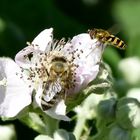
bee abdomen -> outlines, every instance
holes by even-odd
[[[53,107],[54,105],[54,103],[50,102],[41,102],[41,104],[43,111],[45,111]]]
[[[42,95],[41,105],[44,112],[45,111],[53,107],[59,100],[59,94],[56,95],[53,97],[54,98],[49,101],[48,102],[46,101],[45,100]]]

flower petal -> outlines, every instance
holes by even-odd
[[[7,81],[6,86],[0,86],[0,116],[9,117],[13,117],[17,115],[24,107],[28,106],[31,102],[31,90],[28,86],[16,73],[20,73],[21,71],[19,67],[18,66],[14,61],[9,58],[1,58],[0,61],[0,79],[6,78]]]
[[[52,42],[53,40],[53,36],[52,31],[53,33],[53,28],[49,28],[51,29],[46,29],[41,32],[33,41],[33,42],[16,54],[15,59],[16,63],[20,66],[24,68],[27,68],[32,67],[33,63],[34,65],[37,59],[38,59],[38,55],[43,52],[47,52],[50,51]]]
[[[70,53],[73,53],[75,58],[73,62],[75,65],[79,65],[78,66],[75,72],[76,74],[76,87],[74,91],[75,92],[77,93],[80,89],[86,87],[89,83],[90,82],[95,79],[99,71],[99,66],[101,59],[104,47],[105,47],[103,44],[96,39],[91,39],[90,35],[86,33],[82,33],[84,34],[80,34],[74,37],[73,38],[71,41],[66,44],[62,51],[64,51],[64,54],[68,57]],[[69,49],[70,48],[72,49]]]
[[[70,117],[69,119],[66,115],[66,106],[64,102],[65,102],[63,99],[59,101],[57,105],[56,105],[52,108],[46,111],[44,111],[44,112],[53,118],[60,120],[69,121],[70,121]]]
[[[78,49],[82,50],[83,52],[82,54],[81,52],[80,59],[75,59],[75,63],[76,63],[80,66],[78,70],[77,68],[77,73],[78,75],[82,74],[82,76],[83,76],[85,80],[89,80],[88,82],[94,79],[96,76],[99,70],[99,65],[101,58],[103,50],[103,48],[102,44],[95,39],[91,39],[89,35],[90,34],[81,34],[76,36],[71,40],[73,47],[74,45],[75,50]]]
[[[32,43],[33,45],[37,45],[39,50],[44,51],[46,51],[47,48],[47,51],[50,51],[50,48],[49,49],[48,46],[50,47],[50,42],[51,44],[53,40],[53,28],[49,28],[51,29],[46,29],[44,30],[40,33],[39,34],[33,41]]]
[[[28,68],[32,67],[35,62],[37,58],[37,54],[36,56],[37,53],[35,49],[33,48],[35,47],[29,46],[25,48],[16,54],[15,59],[16,63],[23,68],[30,69]]]

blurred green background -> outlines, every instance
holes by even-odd
[[[63,37],[72,37],[77,34],[85,32],[89,29],[96,28],[108,29],[117,24],[119,28],[117,36],[126,42],[128,47],[126,51],[122,51],[112,47],[108,47],[105,51],[103,58],[111,67],[115,78],[119,78],[117,67],[119,61],[126,57],[135,56],[140,56],[140,50],[139,46],[140,42],[140,0],[68,0],[8,0],[0,0],[0,56],[6,56],[14,58],[15,54],[20,50],[26,46],[26,42],[29,41],[31,42],[38,33],[46,28],[54,27],[54,37],[59,39]],[[22,124],[18,121],[14,121],[17,132],[18,139],[23,140],[30,140],[34,138],[38,134]],[[1,124],[10,123],[8,122],[0,122]]]

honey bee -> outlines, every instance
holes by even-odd
[[[45,89],[42,96],[41,101],[42,108],[44,111],[49,109],[55,105],[59,100],[60,98],[64,98],[66,90],[65,92],[65,90],[70,88],[72,84],[72,76],[70,68],[71,67],[68,61],[62,56],[55,56],[55,57],[51,59],[49,66],[47,69],[48,79],[46,83],[45,84]]]
[[[94,28],[93,30],[88,30],[88,32],[90,36],[92,39],[95,38],[96,38],[103,43],[109,45],[111,45],[117,48],[121,49],[125,49],[126,47],[125,43],[123,42],[125,41],[123,41],[117,37],[111,34],[107,31],[102,29],[98,29]]]

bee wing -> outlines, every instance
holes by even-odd
[[[46,87],[43,93],[41,100],[41,106],[44,111],[49,109],[53,107],[58,101],[59,100],[58,96],[60,92],[62,89],[61,84],[60,86],[60,82],[56,81],[57,82],[48,82],[46,85]]]
[[[59,81],[54,81],[56,82],[48,82],[46,85],[46,87],[43,94],[43,100],[47,102],[48,102],[54,98],[54,95],[55,97],[57,93],[58,94],[62,89],[61,85]]]

